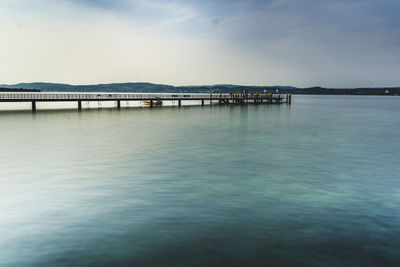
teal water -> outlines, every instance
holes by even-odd
[[[400,266],[400,139],[400,97],[310,96],[294,96],[293,106],[234,106],[141,108],[79,111],[0,112],[0,266]]]

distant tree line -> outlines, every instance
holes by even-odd
[[[15,88],[1,88],[0,86],[0,92],[40,92],[40,90],[36,89],[31,89]]]
[[[330,95],[399,95],[400,93],[400,88],[363,88],[341,89],[328,88],[316,87],[312,87],[310,88],[298,88],[287,91],[283,90],[285,94],[285,92],[297,94],[309,94]]]
[[[240,93],[244,89],[248,89],[250,93],[274,93],[278,92],[284,94],[288,93],[295,94],[325,95],[400,95],[400,88],[361,88],[341,89],[329,88],[315,87],[305,88],[287,87],[259,86],[261,87],[253,86],[248,87],[244,86],[196,86],[194,87],[176,87],[175,90],[185,92],[190,91],[195,92],[193,91],[205,93],[207,92],[220,93]]]

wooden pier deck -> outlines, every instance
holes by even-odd
[[[203,106],[208,103],[210,105],[217,104],[233,105],[262,104],[291,104],[291,95],[289,94],[284,95],[276,94],[238,94],[234,93],[230,94],[221,94],[181,93],[110,93],[71,93],[42,92],[24,93],[18,93],[9,92],[5,93],[0,93],[0,102],[28,102],[32,103],[32,111],[36,111],[36,102],[77,102],[79,111],[82,109],[82,102],[92,102],[115,101],[117,109],[121,107],[121,101],[147,101],[147,102],[151,108],[159,101],[176,101],[178,106],[181,106],[183,101],[201,101],[201,105]]]

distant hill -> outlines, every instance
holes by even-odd
[[[108,84],[86,85],[75,85],[55,83],[33,82],[35,83],[22,83],[10,85],[0,85],[0,86],[5,86],[9,88],[17,88],[34,89],[38,89],[44,92],[112,92],[151,92],[159,90],[160,91],[164,91],[175,88],[174,86],[154,84],[150,83],[116,83]]]
[[[174,92],[201,93],[207,93],[211,92],[218,93],[224,93],[239,92],[243,89],[248,89],[250,93],[276,92],[278,89],[280,93],[305,94],[341,95],[385,95],[385,91],[388,90],[391,95],[400,94],[400,87],[395,87],[389,88],[385,87],[373,88],[352,88],[346,89],[324,88],[320,87],[300,88],[289,86],[247,86],[227,84],[188,86],[176,86],[141,82],[129,83],[119,83],[88,85],[75,85],[55,83],[33,82],[35,83],[22,83],[10,85],[0,85],[0,87],[19,89],[36,89],[45,92],[151,92],[170,93]]]

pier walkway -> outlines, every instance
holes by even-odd
[[[78,103],[78,110],[82,109],[82,102],[87,102],[96,101],[100,102],[105,101],[115,101],[118,108],[121,108],[121,101],[145,101],[151,107],[158,105],[164,101],[176,101],[178,106],[181,106],[182,101],[201,101],[201,105],[210,104],[237,104],[241,105],[252,104],[291,104],[291,95],[289,94],[284,95],[276,94],[239,94],[235,93],[229,94],[215,94],[211,93],[207,94],[195,93],[110,93],[103,92],[99,93],[74,93],[70,92],[66,93],[48,92],[18,93],[8,92],[6,93],[0,93],[0,102],[32,102],[32,111],[36,111],[36,102],[69,102],[73,101]]]

